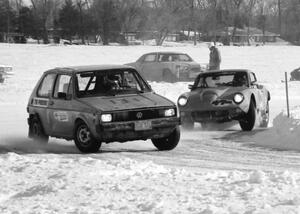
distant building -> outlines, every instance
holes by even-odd
[[[128,42],[133,41],[134,41],[138,38],[135,37],[137,37],[137,33],[133,32],[125,32],[124,34],[125,38]]]
[[[267,42],[276,42],[277,37],[278,37],[281,35],[273,33],[267,31],[263,32],[263,31],[257,28],[250,27],[249,30],[249,36],[250,42],[260,43]],[[248,30],[247,28],[245,29],[237,29],[236,34],[234,35],[232,35],[232,42],[241,42],[243,43],[248,42]],[[232,29],[233,31],[233,28]]]
[[[26,43],[26,39],[24,35],[24,34],[13,32],[8,32],[10,33],[4,32],[0,32],[0,42],[13,43]]]
[[[231,27],[229,27],[225,29],[220,29],[214,32],[209,32],[208,38],[209,36],[210,40],[214,39],[217,41],[222,42],[226,41],[230,42],[234,44],[242,45],[244,44],[248,44],[248,29],[247,27],[243,29]],[[278,34],[266,31],[264,32],[258,28],[250,27],[249,30],[249,40],[250,44],[255,44],[267,42],[276,42],[280,35]]]
[[[179,39],[180,35],[176,33],[170,33],[166,36],[165,41],[168,41],[175,42],[179,41]]]
[[[139,36],[139,32],[126,32],[124,33],[123,33],[125,41],[126,41],[128,45],[141,45],[142,43],[142,41],[138,39]]]
[[[151,40],[156,38],[157,34],[157,32],[155,31],[143,31],[141,32],[138,31],[134,32],[127,32],[123,33],[124,36],[129,45],[135,45],[142,44],[142,41],[147,40]],[[165,39],[165,41],[173,42],[177,42],[180,41],[180,34],[178,33],[168,33]]]
[[[188,40],[192,41],[196,40],[198,41],[200,39],[201,35],[201,33],[192,31],[180,31],[180,36],[181,36],[180,40]]]

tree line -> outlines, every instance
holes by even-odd
[[[139,36],[145,38],[150,37],[155,39],[157,45],[161,45],[168,34],[181,31],[197,33],[205,39],[212,40],[218,31],[233,27],[232,36],[237,28],[249,29],[249,27],[256,27],[260,29],[264,32],[269,31],[280,34],[282,38],[292,42],[300,42],[300,1],[298,0],[1,0],[0,5],[0,34],[18,33],[35,39],[44,43],[49,43],[49,32],[53,38],[63,38],[71,41],[75,38],[79,39],[84,45],[92,39],[97,41],[100,37],[104,45],[116,40],[122,41],[122,34],[126,32],[139,32]],[[200,38],[194,37],[195,41]]]

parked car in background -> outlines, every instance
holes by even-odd
[[[221,123],[236,120],[238,121],[242,130],[248,131],[252,130],[257,121],[260,127],[267,127],[269,120],[269,107],[270,93],[265,87],[257,83],[256,75],[252,72],[248,70],[221,70],[202,73],[196,78],[194,84],[189,87],[192,91],[179,95],[178,102],[183,127],[188,128],[193,128],[195,122],[199,122],[205,128],[208,122],[217,122]]]
[[[167,82],[186,81],[193,81],[198,74],[204,71],[205,66],[201,67],[201,65],[193,60],[189,55],[184,53],[170,52],[153,52],[142,55],[136,62],[126,64],[132,66],[138,70],[147,80],[152,81],[163,81]]]
[[[6,78],[12,75],[13,75],[13,71],[11,70],[13,70],[11,66],[4,65],[0,65],[0,83],[3,83]]]
[[[27,110],[29,115],[28,119],[29,129],[29,137],[42,142],[47,142],[49,137],[63,138],[67,140],[74,140],[77,147],[80,151],[86,153],[98,151],[102,142],[108,143],[116,141],[121,142],[132,140],[144,140],[151,139],[155,147],[160,150],[170,150],[176,147],[180,138],[180,131],[179,127],[180,121],[175,104],[169,100],[153,92],[151,88],[134,68],[128,66],[106,65],[99,66],[82,66],[50,69],[44,73],[34,89],[29,99]]]
[[[290,76],[290,79],[292,81],[300,81],[300,68],[298,68],[294,70],[290,73],[291,78]]]

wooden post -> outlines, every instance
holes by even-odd
[[[287,109],[287,117],[290,117],[289,104],[289,100],[288,87],[287,72],[285,72],[285,79],[286,91],[286,95]]]

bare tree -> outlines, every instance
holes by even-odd
[[[232,37],[234,37],[236,33],[236,30],[239,24],[240,14],[240,9],[243,2],[243,0],[233,0],[234,10],[234,29],[233,27]]]
[[[73,36],[78,35],[84,44],[88,35],[100,35],[106,45],[110,39],[123,32],[136,31],[155,32],[157,45],[161,45],[169,33],[183,31],[194,32],[194,44],[196,44],[196,39],[197,32],[202,32],[204,36],[207,33],[209,39],[217,39],[218,31],[222,32],[226,29],[229,36],[229,26],[233,26],[232,37],[235,36],[237,28],[241,28],[248,27],[247,33],[248,45],[250,42],[250,27],[255,24],[264,32],[267,30],[278,32],[287,39],[292,41],[296,41],[300,40],[300,0],[192,0],[71,0],[74,4],[79,12],[78,28]],[[52,24],[59,20],[57,11],[62,7],[63,0],[26,0],[26,2],[30,1],[31,6],[27,7],[27,13],[24,9],[24,0],[0,0],[0,28],[2,32],[9,32],[18,31],[18,23],[14,20],[24,15],[28,16],[27,23],[31,22],[32,28],[27,28],[26,35],[30,35],[38,39],[42,39],[45,44],[49,42],[48,34],[49,30],[55,26],[60,26]]]
[[[298,0],[286,0],[288,1],[282,2],[282,6],[284,6],[283,14],[284,18],[284,22],[281,24],[284,24],[285,29],[284,34],[285,37],[294,43],[299,44],[300,44],[300,1]]]
[[[10,21],[11,23],[10,16],[10,4],[9,0],[7,0],[6,8],[7,6],[6,10],[7,8],[7,35],[9,35],[10,31]]]
[[[83,44],[85,44],[85,35],[86,29],[85,31],[84,16],[84,11],[88,8],[89,4],[88,6],[88,1],[86,0],[76,0],[76,5],[79,11],[79,32],[82,43]]]
[[[282,17],[281,12],[281,0],[278,0],[278,31],[280,35],[281,33],[281,15]]]
[[[10,5],[14,10],[15,8],[16,13],[17,11],[17,17],[19,14],[20,9],[24,6],[22,5],[24,5],[23,0],[8,0],[10,1]]]
[[[262,30],[263,36],[263,44],[265,44],[265,37],[266,25],[267,17],[265,13],[266,11],[265,5],[265,1],[261,0],[259,0],[258,3],[258,14],[257,23],[258,27]]]
[[[250,29],[252,22],[253,9],[255,5],[257,2],[257,0],[248,0],[248,2],[246,2],[246,10],[248,22],[247,33],[247,40],[249,46],[250,44]]]
[[[117,27],[115,22],[117,18],[116,17],[116,10],[115,6],[116,4],[116,0],[95,0],[92,4],[92,9],[94,13],[94,17],[97,22],[97,27],[102,39],[103,45],[108,45],[111,38],[114,30],[112,29]]]
[[[60,5],[61,1],[57,0],[31,0],[31,2],[37,26],[37,31],[40,32],[44,43],[46,44],[49,43],[48,33],[48,29],[52,26],[53,26],[54,17],[56,14]]]
[[[155,32],[155,35],[156,45],[162,45],[162,44],[170,32],[171,33],[180,30],[181,26],[179,25],[178,24],[182,18],[180,15],[183,9],[184,10],[185,9],[184,4],[184,2],[179,0],[156,0],[152,2],[154,3],[152,7],[145,8],[145,13],[147,13],[147,19],[146,23],[144,27],[150,30]]]
[[[138,22],[138,18],[141,12],[141,5],[142,7],[141,1],[137,0],[119,0],[118,5],[117,11],[118,15],[119,22],[121,26],[121,32],[127,32],[133,30],[133,31],[137,29]]]
[[[194,45],[198,44],[197,43],[197,39],[196,34],[197,36],[196,23],[195,13],[196,11],[196,1],[194,0],[189,0],[190,8],[190,27],[193,31],[194,33]]]

